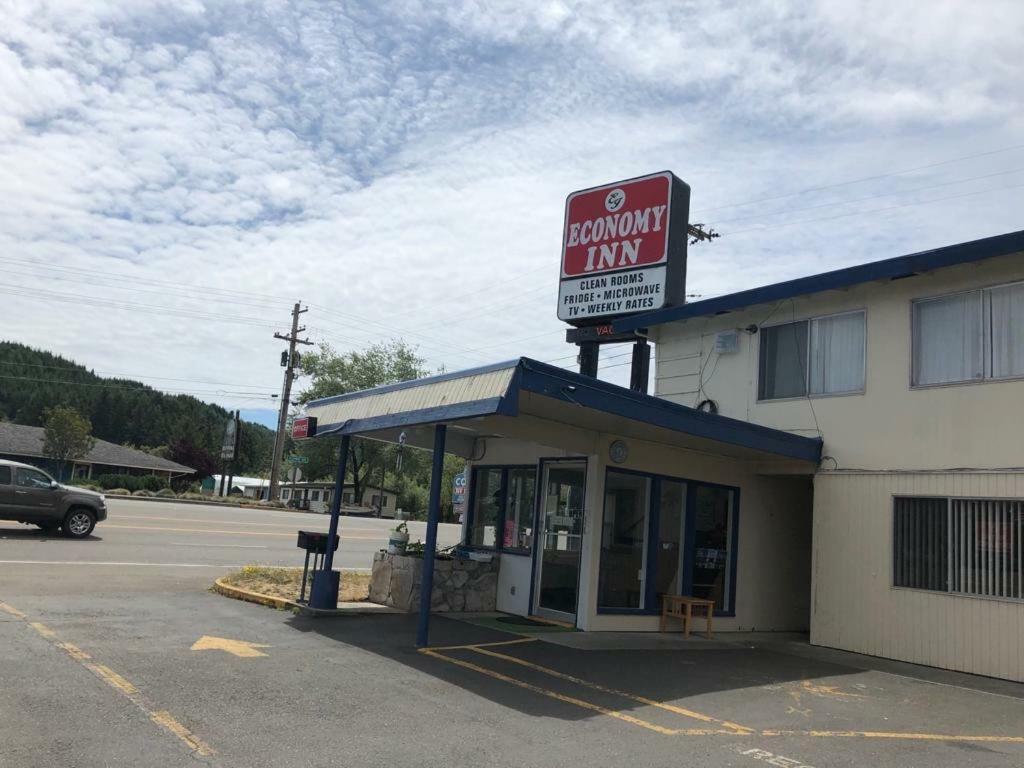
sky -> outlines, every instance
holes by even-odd
[[[692,186],[691,221],[713,226],[722,238],[690,248],[687,292],[705,297],[1024,228],[1024,3],[1008,2],[695,2],[530,0],[313,2],[222,0],[0,0],[0,270],[0,337],[62,354],[105,375],[120,375],[259,415],[282,385],[277,331],[287,331],[292,304],[302,301],[307,337],[345,351],[398,337],[416,346],[431,370],[454,370],[525,355],[572,368],[574,355],[555,313],[565,195],[574,190],[668,168]],[[600,376],[622,384],[629,376],[625,348],[605,348]]]

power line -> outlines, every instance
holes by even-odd
[[[838,214],[833,216],[787,222],[723,233],[723,236],[730,235],[730,236],[755,231],[763,231],[796,225],[826,221],[852,216],[880,213],[912,206],[927,204],[994,192],[1024,187],[1024,183],[970,192],[918,201],[914,201],[886,207]]]
[[[189,395],[248,396],[253,399],[259,398],[274,399],[276,396],[265,393],[256,393],[245,391],[213,390],[196,390],[171,388],[165,389],[158,389],[137,381],[138,386],[110,384],[95,382],[84,382],[65,379],[50,379],[24,376],[0,374],[0,379],[29,381],[36,383],[44,383],[132,391],[152,391],[158,393],[189,394]]]
[[[4,361],[0,361],[0,365],[38,368],[63,371],[87,375],[102,375],[110,377],[130,379],[145,378],[176,382],[209,384],[227,386],[254,387],[254,388],[275,390],[278,388],[246,383],[232,383],[215,381],[165,377],[133,373],[118,373],[99,370],[74,368],[74,367]]]
[[[929,169],[966,160],[989,156],[1024,148],[1024,144],[1019,144],[985,152],[948,159],[906,169],[854,179],[805,188],[800,190],[779,195],[701,209],[698,213],[702,215],[710,212],[733,207],[739,207],[778,200],[813,192],[861,183]]]
[[[0,293],[35,298],[43,297],[55,301],[67,302],[82,305],[125,310],[137,312],[163,314],[187,318],[263,327],[276,327],[261,318],[245,316],[236,316],[163,306],[84,296],[44,290],[38,288],[17,284],[0,286]]]
[[[768,217],[855,203],[886,197],[917,192],[979,180],[1014,174],[1022,172],[1024,168],[1015,169],[959,179],[903,190],[876,194],[868,196],[798,208],[787,209],[768,213],[756,214],[715,221],[716,226],[728,223],[759,218]]]

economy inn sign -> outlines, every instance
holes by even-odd
[[[558,318],[574,325],[588,325],[601,319],[643,312],[682,303],[685,295],[686,258],[690,188],[670,172],[666,171],[570,193],[566,202],[558,309]]]

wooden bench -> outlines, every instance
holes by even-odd
[[[706,622],[706,630],[705,634],[707,638],[712,638],[712,621],[715,602],[713,600],[675,595],[663,595],[662,610],[660,622],[660,631],[664,632],[666,628],[666,623],[669,618],[676,618],[682,621],[684,637],[689,637],[692,618],[704,618]],[[703,608],[703,613],[693,614],[693,607]]]

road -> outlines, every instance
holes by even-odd
[[[71,541],[0,523],[0,768],[180,768],[202,764],[228,768],[288,768],[348,766],[439,768],[554,768],[644,766],[676,768],[843,767],[1016,768],[1024,763],[1024,686],[816,649],[788,639],[691,642],[682,646],[643,651],[603,647],[600,636],[566,632],[521,638],[505,626],[433,616],[430,649],[418,652],[413,643],[417,616],[408,614],[313,619],[221,597],[208,589],[215,576],[247,562],[295,565],[302,561],[294,541],[296,528],[324,530],[325,517],[287,512],[112,500],[110,519],[87,541]],[[390,521],[343,519],[340,566],[364,569],[385,540]],[[458,529],[446,525],[440,539],[453,543]],[[412,524],[412,539],[422,536],[422,524]]]
[[[69,568],[86,566],[111,568],[110,579],[137,573],[137,569],[197,571],[195,578],[209,583],[216,572],[255,562],[270,565],[303,565],[303,552],[295,547],[297,529],[327,531],[327,515],[280,510],[145,501],[112,497],[108,499],[109,518],[98,524],[93,536],[86,542],[69,541],[59,536],[44,536],[36,527],[0,522],[0,566],[35,565]],[[336,568],[369,569],[374,552],[386,546],[388,532],[396,523],[388,519],[341,517],[339,530],[341,541],[335,559]],[[438,535],[440,546],[458,542],[459,525],[441,524]],[[410,541],[425,538],[425,523],[409,522]]]

